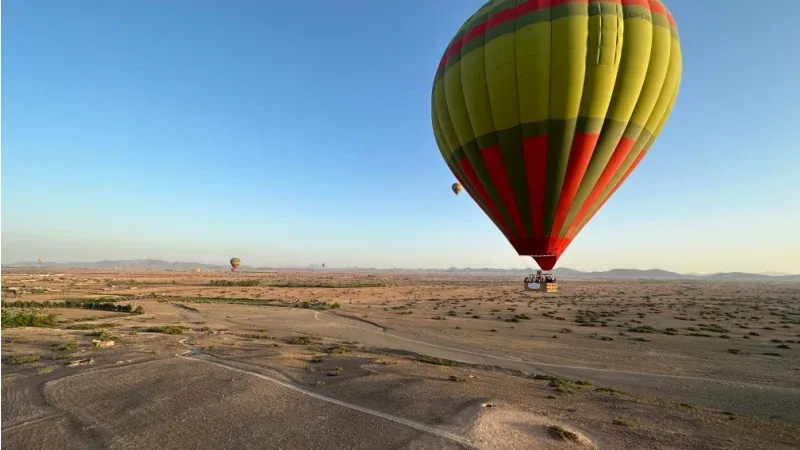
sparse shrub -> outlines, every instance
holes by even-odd
[[[297,336],[290,338],[287,342],[288,344],[293,345],[309,345],[312,343],[311,339],[307,336]]]
[[[729,353],[734,354],[742,354],[742,350],[738,349],[730,348],[728,350]]]
[[[75,341],[71,341],[71,342],[66,343],[59,346],[58,349],[60,351],[73,351],[77,349],[79,345],[79,342]]]
[[[245,280],[211,280],[208,285],[210,286],[225,287],[246,287],[257,286],[261,285],[261,280],[255,279],[249,279]]]
[[[66,328],[70,330],[93,330],[99,327],[101,325],[91,324],[75,324],[67,327]]]
[[[325,351],[329,354],[344,354],[350,352],[350,349],[346,347],[342,346],[334,346],[329,348]]]
[[[337,376],[341,374],[343,372],[344,368],[341,366],[334,366],[331,371],[330,371],[325,375],[330,376]]]
[[[777,345],[776,347],[782,349],[789,349],[790,347],[788,345],[784,344],[779,344],[781,345]]]
[[[166,326],[153,326],[145,328],[143,331],[148,332],[169,334],[172,335],[179,335],[183,333],[190,328],[184,326],[168,325]]]
[[[32,354],[30,355],[12,355],[6,359],[6,363],[10,365],[20,365],[27,364],[35,362],[39,360],[39,355]]]
[[[56,368],[56,366],[49,366],[39,369],[37,372],[38,375],[46,375],[52,373]]]
[[[553,387],[555,391],[563,394],[572,394],[576,392],[576,384],[568,380],[562,379],[556,379],[549,382],[548,386]]]
[[[421,355],[417,357],[417,361],[424,363],[443,366],[457,366],[457,362],[450,360],[441,358],[425,355]]]
[[[560,378],[555,376],[542,374],[536,374],[534,377],[535,380],[541,380],[552,381],[560,379]]]
[[[613,425],[622,426],[628,428],[635,428],[636,424],[633,422],[625,420],[619,419],[615,419],[611,421]]]
[[[455,375],[451,375],[450,377],[449,375],[449,380],[455,382],[465,382],[466,380],[466,378],[460,377]]]
[[[629,332],[644,333],[653,333],[657,331],[659,331],[649,326],[638,326],[640,327],[629,328],[628,330]]]
[[[581,439],[577,434],[571,431],[567,430],[562,427],[557,425],[553,425],[548,427],[548,431],[551,436],[552,437],[557,440],[573,442],[577,442]]]
[[[111,341],[117,338],[111,331],[102,329],[91,332],[86,335],[88,336],[95,337],[101,341]]]
[[[600,387],[595,389],[596,392],[606,393],[611,395],[618,396],[625,395],[625,392],[617,389],[605,387]]]

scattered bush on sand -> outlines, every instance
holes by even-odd
[[[350,352],[350,348],[343,346],[334,346],[329,348],[325,351],[329,354],[344,354]]]
[[[173,335],[179,335],[183,333],[190,328],[183,326],[168,325],[166,326],[154,326],[148,327],[143,330],[144,332],[161,333]]]
[[[307,336],[298,336],[290,338],[287,342],[288,344],[293,345],[309,345],[312,343],[311,339]]]
[[[618,396],[625,395],[625,392],[617,389],[605,387],[600,387],[595,389],[596,392],[606,393],[611,395]]]
[[[72,341],[61,345],[57,348],[57,350],[62,351],[73,351],[77,349],[80,343],[76,341]]]
[[[633,422],[625,420],[619,419],[614,419],[612,422],[613,425],[622,426],[628,428],[635,428],[636,424]]]
[[[581,439],[577,434],[562,427],[557,425],[553,425],[548,427],[548,431],[551,436],[555,439],[563,441],[577,442]]]
[[[245,280],[211,280],[208,285],[210,286],[225,287],[246,287],[257,286],[261,285],[261,280],[255,279],[249,279]]]
[[[30,355],[12,355],[5,360],[8,365],[20,365],[27,364],[35,362],[39,360],[39,356],[34,354]]]
[[[417,359],[417,361],[429,364],[444,366],[457,366],[456,362],[451,360],[425,355],[420,355]]]

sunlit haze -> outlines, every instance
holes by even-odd
[[[330,267],[530,267],[466,193],[455,197],[449,188],[454,179],[436,147],[431,126],[430,103],[432,79],[442,53],[458,27],[484,0],[409,2],[389,1],[279,2],[188,0],[157,2],[27,0],[3,3],[2,262],[45,260],[58,262],[147,258],[224,264],[235,255],[247,266],[326,264]],[[558,266],[586,270],[658,268],[680,272],[773,271],[800,273],[800,155],[797,138],[800,68],[800,1],[772,0],[759,3],[770,20],[754,19],[752,8],[732,8],[715,1],[675,0],[668,2],[680,30],[684,62],[680,95],[665,129],[639,168],[574,241]]]

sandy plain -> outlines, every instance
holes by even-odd
[[[3,270],[4,314],[55,314],[53,323],[44,327],[4,327],[2,334],[2,448],[197,448],[352,449],[681,448],[779,449],[800,447],[800,284],[633,280],[564,279],[556,296],[524,292],[518,278],[324,271],[198,272],[73,270],[57,274],[44,270]],[[100,298],[143,308],[139,314],[79,308],[35,307],[41,302]]]

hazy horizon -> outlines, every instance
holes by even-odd
[[[337,4],[235,2],[50,2],[33,0],[3,4],[2,263],[26,261],[91,261],[147,258],[220,264],[237,255],[249,266],[326,264],[332,267],[465,267],[534,268],[532,260],[520,256],[466,193],[454,197],[449,185],[455,180],[436,149],[430,122],[430,93],[433,76],[443,49],[464,20],[485,1],[403,3],[354,1],[346,9]],[[756,21],[748,8],[720,8],[719,4],[673,0],[668,3],[679,27],[684,57],[683,79],[676,106],[663,132],[642,164],[575,240],[556,266],[590,271],[657,268],[680,273],[749,272],[800,273],[800,178],[794,113],[799,102],[800,32],[793,24],[800,11],[800,3],[771,1],[782,13]]]
[[[107,258],[91,260],[81,260],[77,259],[54,261],[44,259],[40,266],[45,267],[49,264],[73,264],[123,261],[141,261],[146,260],[180,264],[198,264],[223,267],[228,267],[228,260],[207,260],[185,259],[179,260],[148,256],[139,258]],[[414,266],[380,266],[358,265],[334,266],[326,263],[326,269],[338,269],[357,268],[387,270],[395,269],[400,270],[408,269],[413,270],[437,270],[450,269],[465,270],[476,269],[525,270],[533,270],[538,269],[533,262],[522,267],[507,267],[456,265],[444,267]],[[612,267],[597,269],[586,269],[579,267],[569,267],[559,264],[555,269],[566,269],[584,272],[602,272],[612,270],[662,270],[685,275],[707,275],[711,274],[737,272],[765,275],[800,275],[800,273],[795,273],[770,270],[763,270],[759,272],[733,271],[724,271],[718,270],[707,272],[682,272],[662,267],[635,268],[631,267]],[[241,262],[240,269],[271,267],[278,268],[294,268],[321,267],[321,263],[310,261],[309,262],[262,264]],[[2,261],[3,266],[13,266],[17,264],[37,264],[36,259],[22,260]]]

